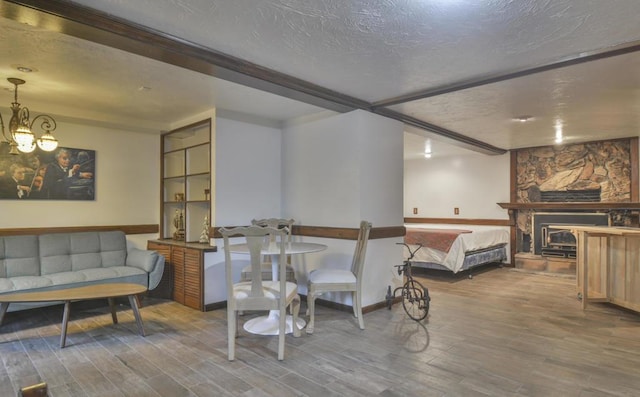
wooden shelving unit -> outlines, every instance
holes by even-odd
[[[165,257],[165,271],[156,295],[174,300],[189,307],[204,311],[204,253],[216,251],[216,247],[205,244],[197,243],[203,230],[205,217],[211,219],[210,185],[211,177],[211,120],[207,119],[163,134],[161,138],[161,166],[160,239],[148,241],[148,249],[156,250]],[[174,224],[174,218],[181,215],[184,228],[184,240],[175,239],[176,228]]]
[[[211,172],[211,121],[209,119],[178,129],[163,134],[161,140],[161,170],[162,174],[161,189],[161,239],[173,238],[175,230],[174,219],[177,214],[182,213],[185,233],[184,242],[197,242],[203,229],[204,217],[211,218],[210,209],[210,196],[205,191],[210,189]]]

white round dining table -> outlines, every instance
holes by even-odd
[[[267,315],[254,318],[245,322],[244,327],[246,331],[254,334],[267,335],[278,335],[279,331],[279,311],[273,310]],[[326,245],[317,243],[299,242],[290,242],[285,244],[285,255],[292,255],[318,252],[327,249]],[[272,269],[273,281],[278,281],[278,276],[280,248],[280,243],[272,243],[263,247],[261,251],[261,255],[269,255],[272,259]],[[238,254],[249,254],[248,244],[234,244],[229,246],[230,252]],[[291,315],[286,315],[286,333],[292,333],[293,329],[293,320]],[[306,322],[302,319],[298,317],[297,324],[299,329],[305,328]]]

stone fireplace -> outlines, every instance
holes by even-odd
[[[512,223],[512,262],[518,266],[517,254],[529,258],[538,258],[575,263],[575,242],[571,233],[548,227],[549,225],[570,224],[628,226],[637,226],[640,207],[638,196],[638,138],[623,139],[579,144],[519,149],[512,152],[511,163],[512,182],[511,203],[499,203],[508,210]],[[570,266],[566,272],[571,272]]]
[[[565,213],[567,212],[560,203],[578,203],[631,202],[631,140],[637,145],[637,139],[597,142],[584,144],[522,149],[516,151],[516,203],[545,203],[543,212],[559,211]],[[537,255],[534,237],[533,216],[539,209],[517,211],[518,252],[532,252]],[[630,226],[634,221],[633,215],[629,210],[605,210],[604,218],[611,219],[606,224],[621,226]],[[557,209],[553,209],[553,203],[559,203]],[[575,215],[580,218],[579,212]]]

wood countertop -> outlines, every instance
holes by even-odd
[[[589,234],[627,236],[636,236],[640,237],[640,228],[631,227],[609,226],[599,226],[577,225],[554,225],[550,224],[548,228],[555,229],[569,229],[573,231],[581,231],[589,233]]]

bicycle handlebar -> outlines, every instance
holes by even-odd
[[[395,243],[398,245],[404,245],[407,249],[409,253],[409,257],[408,257],[407,261],[411,261],[417,252],[419,250],[422,248],[422,244],[418,244],[418,247],[413,251],[411,251],[411,249],[408,244],[407,244],[403,242],[401,243]]]

